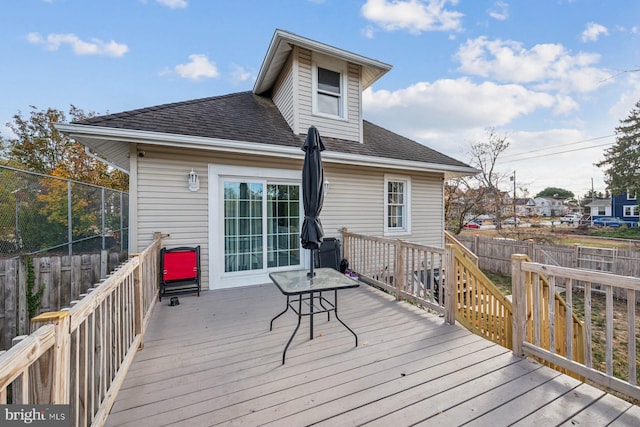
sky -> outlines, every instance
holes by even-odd
[[[604,158],[604,150],[615,143],[615,129],[640,99],[640,0],[538,0],[534,1],[426,0],[2,0],[0,6],[0,135],[8,139],[13,134],[6,125],[17,112],[27,118],[33,105],[39,110],[55,108],[68,112],[71,105],[96,114],[114,113],[168,103],[251,90],[275,30],[280,29],[392,65],[392,69],[363,93],[363,118],[462,161],[469,162],[471,145],[486,141],[490,129],[511,144],[500,157],[496,169],[502,176],[516,176],[517,197],[534,196],[547,187],[567,188],[581,198],[590,190],[605,192],[604,171],[594,165]],[[503,190],[513,190],[513,182],[504,179]]]

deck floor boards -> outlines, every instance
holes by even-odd
[[[270,319],[284,309],[285,299],[272,284],[242,288],[203,292],[200,297],[180,295],[180,305],[172,307],[164,300],[156,306],[144,343],[128,373],[107,421],[107,426],[161,426],[266,425],[294,427],[315,424],[330,426],[365,425],[375,426],[442,425],[556,425],[640,425],[640,408],[529,360],[517,358],[508,350],[483,339],[456,325],[446,325],[441,317],[404,302],[397,302],[390,296],[367,286],[343,291],[339,294],[339,315],[359,336],[359,346],[355,347],[354,337],[332,315],[329,322],[325,314],[315,315],[313,340],[309,339],[309,320],[305,319],[287,352],[286,365],[281,364],[282,352],[298,320],[290,311],[275,321],[273,331],[269,331]]]

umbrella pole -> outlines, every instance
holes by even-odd
[[[307,277],[311,278],[315,276],[314,269],[314,264],[313,253],[314,249],[310,249],[310,270],[307,274]]]

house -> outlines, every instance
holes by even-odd
[[[178,102],[96,117],[68,124],[59,124],[57,128],[130,174],[130,248],[133,253],[151,244],[154,231],[163,233],[166,247],[201,245],[202,288],[216,289],[269,282],[268,273],[273,271],[308,268],[309,255],[301,248],[299,234],[303,215],[300,190],[303,153],[301,148],[310,125],[318,129],[326,148],[322,155],[325,172],[325,201],[320,217],[327,237],[339,237],[341,228],[374,236],[395,236],[421,244],[444,247],[444,220],[443,191],[445,179],[475,174],[479,171],[466,164],[363,119],[362,92],[391,69],[391,65],[281,30],[275,30],[252,91]]]
[[[612,216],[617,217],[625,221],[631,221],[637,223],[639,222],[640,216],[637,194],[628,191],[625,193],[611,196],[611,208]]]
[[[536,215],[536,204],[533,198],[516,198],[515,202],[516,210],[516,216],[521,217],[530,217]]]
[[[559,216],[563,215],[568,212],[568,210],[564,203],[564,199],[558,199],[547,197],[534,197],[535,207],[535,211],[537,215],[544,217],[548,217]]]
[[[585,205],[586,208],[589,208],[589,213],[593,219],[600,217],[612,216],[612,201],[610,197],[606,199],[597,199],[592,201],[592,202]]]

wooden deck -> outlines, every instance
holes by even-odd
[[[238,289],[203,292],[200,297],[180,296],[180,305],[171,308],[165,298],[156,308],[146,335],[144,349],[138,353],[107,421],[108,426],[149,426],[272,425],[292,427],[316,424],[331,426],[361,425],[404,426],[417,424],[453,426],[467,424],[480,426],[529,425],[640,426],[640,408],[532,361],[517,358],[508,350],[483,339],[458,326],[445,325],[442,319],[364,285],[339,294],[340,318],[358,334],[360,342],[356,349],[353,336],[334,318],[328,323],[322,314],[315,318],[315,340],[309,340],[308,319],[305,319],[287,354],[286,365],[281,365],[282,351],[295,326],[296,316],[290,312],[277,319],[273,331],[269,331],[269,320],[284,308],[285,299],[272,284]]]

